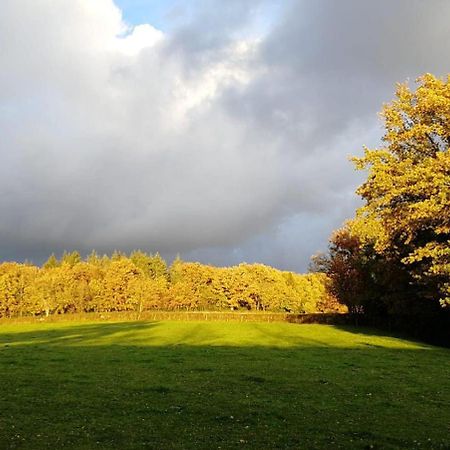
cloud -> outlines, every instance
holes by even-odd
[[[177,17],[170,31],[158,30],[150,24],[131,25],[124,23],[119,8],[110,0],[87,1],[4,0],[0,17],[0,159],[1,258],[31,258],[40,261],[53,251],[76,248],[83,252],[140,248],[222,264],[258,260],[284,268],[303,271],[311,253],[325,246],[329,232],[351,213],[358,201],[352,192],[363,176],[354,172],[346,157],[359,151],[363,144],[376,144],[382,134],[376,115],[383,101],[391,99],[394,83],[427,71],[443,74],[450,56],[449,5],[444,1],[360,2],[356,0],[280,2],[279,15],[270,18],[271,1],[226,2],[201,1]]]

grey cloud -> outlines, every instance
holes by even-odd
[[[284,21],[278,25],[264,45],[262,59],[285,75],[285,81],[294,85],[313,111],[325,118],[325,125],[334,121],[339,125],[350,117],[366,116],[376,110],[382,102],[389,99],[395,82],[413,79],[426,71],[444,75],[448,70],[448,59],[450,52],[448,22],[450,15],[450,4],[444,0],[425,1],[421,0],[381,0],[376,2],[352,0],[333,1],[327,0],[295,2],[287,11]],[[327,115],[325,109],[331,111]]]
[[[222,3],[215,0],[198,0],[179,7],[178,25],[173,31],[168,42],[166,52],[170,54],[175,53],[182,58],[188,69],[194,71],[200,67],[207,61],[223,57],[223,52],[232,41],[246,34],[246,28],[252,25],[259,15],[267,9],[268,0],[228,0]]]
[[[56,2],[29,0],[5,0],[0,15],[0,157],[0,259],[29,258],[40,261],[52,252],[75,248],[85,253],[94,248],[102,252],[140,248],[173,257],[178,251],[184,256],[218,264],[260,261],[286,269],[305,270],[311,254],[325,247],[329,232],[350,215],[359,201],[353,193],[364,175],[355,173],[346,156],[359,152],[363,144],[377,145],[382,131],[376,115],[382,103],[392,98],[394,83],[427,71],[443,74],[450,56],[450,5],[443,0],[362,2],[358,0],[281,1],[281,14],[248,53],[236,54],[235,44],[248,37],[271,3],[262,1],[197,2],[184,21],[179,18],[165,38],[133,56],[120,53],[114,45],[116,34],[124,31],[119,12],[109,0],[88,1]]]

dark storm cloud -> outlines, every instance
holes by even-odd
[[[360,152],[363,144],[376,145],[382,133],[376,113],[392,96],[395,82],[414,78],[424,72],[447,73],[450,56],[450,4],[446,1],[389,1],[331,0],[278,2],[278,16],[269,18],[273,1],[200,1],[178,15],[171,30],[164,35],[148,26],[127,31],[117,8],[108,0],[86,1],[5,0],[0,13],[0,158],[0,230],[1,258],[41,260],[53,251],[76,248],[82,251],[142,248],[172,256],[180,251],[184,256],[218,264],[259,261],[289,269],[304,270],[311,254],[324,247],[329,233],[351,214],[358,201],[352,193],[364,175],[355,173],[346,156]]]

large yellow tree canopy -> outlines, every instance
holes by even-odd
[[[372,242],[377,252],[400,258],[403,264],[410,266],[416,277],[437,283],[441,292],[441,303],[450,305],[450,83],[450,75],[444,80],[428,74],[417,79],[418,87],[413,92],[407,84],[398,84],[395,101],[384,106],[382,114],[385,124],[384,147],[375,150],[366,149],[363,157],[354,159],[357,168],[369,170],[367,181],[360,186],[357,192],[365,201],[365,205],[358,210],[356,218],[350,225],[363,240]]]

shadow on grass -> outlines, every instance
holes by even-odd
[[[405,340],[414,343],[418,346],[423,348],[431,346],[435,344],[429,344],[418,338],[404,331],[397,331],[391,330],[387,327],[383,328],[367,325],[357,325],[334,325],[335,328],[355,335],[366,336],[372,337],[373,336],[391,338]]]
[[[365,330],[350,327],[302,326],[283,324],[244,324],[123,322],[74,325],[17,326],[0,331],[0,448],[153,448],[157,449],[238,448],[268,449],[273,448],[381,448],[448,448],[450,443],[448,436],[450,391],[450,351],[403,341]]]
[[[11,333],[1,333],[0,327],[0,345],[10,345],[8,344],[19,345],[46,344],[53,345],[79,345],[99,342],[113,338],[121,340],[129,345],[133,345],[133,337],[140,331],[144,330],[146,333],[158,323],[154,322],[123,322],[97,323],[78,325],[61,322],[56,324],[50,323],[38,324],[31,327],[16,325]],[[31,328],[30,331],[16,331],[22,328]]]

